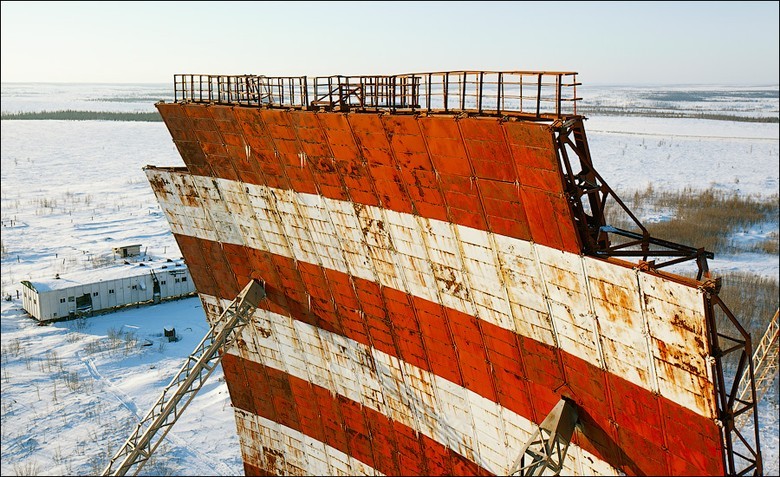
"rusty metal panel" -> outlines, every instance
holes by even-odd
[[[293,190],[313,194],[317,194],[317,184],[307,163],[307,157],[300,144],[290,113],[286,111],[282,111],[263,109],[260,114],[273,146],[274,154],[278,157],[282,172]]]
[[[254,109],[237,108],[233,110],[237,125],[242,134],[247,160],[246,164],[250,169],[243,172],[243,177],[250,178],[249,182],[253,184],[266,185],[277,188],[286,189],[290,188],[289,181],[284,172],[272,138],[259,111]]]
[[[465,118],[457,121],[476,176],[476,178],[513,183],[516,181],[516,173],[511,154],[503,132],[501,120],[494,118]]]
[[[355,203],[376,206],[380,206],[380,200],[375,189],[372,176],[366,159],[362,156],[349,122],[346,115],[320,114],[317,117],[326,138],[328,145],[333,156],[334,164],[348,192],[351,201]]]
[[[406,288],[411,294],[435,302],[436,290],[438,289],[432,267],[427,257],[423,238],[416,218],[407,214],[401,214],[390,211],[386,211],[385,215],[387,220],[386,225],[395,248],[398,264],[401,268]]]
[[[395,162],[400,169],[400,176],[406,187],[406,192],[411,199],[416,211],[420,216],[442,220],[447,220],[447,214],[437,178],[416,118],[407,116],[381,117],[385,133],[389,139],[390,146]]]
[[[520,184],[518,174],[504,132],[501,121],[496,119],[467,118],[458,122],[476,180],[489,229],[493,233],[525,240],[532,239],[525,210],[520,195]]]
[[[349,115],[347,119],[352,131],[359,153],[365,160],[379,200],[382,207],[400,212],[409,213],[413,211],[413,206],[401,178],[399,169],[395,161],[389,141],[387,137],[379,115],[363,114],[359,115]]]
[[[221,191],[226,200],[224,201],[229,213],[235,218],[241,218],[236,223],[243,242],[249,248],[255,250],[268,250],[269,246],[266,242],[265,237],[260,224],[257,219],[258,214],[255,213],[255,206],[252,200],[252,195],[256,190],[255,186],[231,181],[221,181],[220,184]]]
[[[448,381],[352,341],[313,327],[310,332],[299,333],[310,325],[296,323],[295,327],[301,340],[301,348],[293,348],[292,352],[306,347],[302,342],[318,338],[328,345],[321,349],[325,360],[331,362],[341,360],[340,366],[331,366],[331,372],[340,375],[323,390],[343,397],[347,388],[338,384],[338,380],[349,379],[357,368],[362,368],[361,375],[372,374],[381,387],[395,420],[426,436],[438,445],[443,445],[469,460],[492,464],[486,469],[493,473],[505,474],[512,462],[499,452],[503,442],[509,439],[520,442],[531,433],[531,423],[492,402]],[[273,322],[270,329],[275,330],[263,339],[278,342],[289,340],[291,323],[285,318],[263,311],[259,311]],[[261,351],[248,353],[261,359],[259,364],[283,371],[276,360],[270,359]],[[360,385],[359,392],[363,395],[357,400],[369,407],[371,401],[364,397],[376,391]],[[286,371],[294,376],[291,383],[299,379],[307,380],[306,376],[297,367]],[[276,430],[277,422],[266,426]],[[340,401],[342,406],[349,401]],[[514,422],[514,426],[504,424]]]
[[[230,162],[228,152],[221,134],[212,116],[211,111],[215,108],[223,108],[219,106],[200,107],[193,105],[185,106],[185,112],[189,118],[189,124],[193,130],[199,146],[205,157],[206,166],[210,167],[216,177],[220,177],[233,180],[237,179],[237,175]]]
[[[359,205],[355,205],[354,210],[367,249],[373,266],[373,270],[379,282],[398,290],[406,290],[401,277],[398,272],[396,261],[395,247],[387,225],[387,218],[381,209]]]
[[[193,182],[200,198],[212,224],[211,226],[217,237],[217,241],[243,245],[244,243],[240,229],[237,223],[243,222],[243,216],[232,213],[228,208],[228,203],[221,190],[227,184],[234,183],[233,189],[241,186],[232,181],[222,181],[215,179],[198,176],[193,176]],[[242,211],[238,210],[236,212],[240,213]]]
[[[399,421],[451,449],[465,461],[434,461],[445,467],[473,461],[496,463],[494,432],[509,432],[504,411],[522,415],[528,424],[546,414],[562,392],[589,410],[588,429],[607,429],[601,440],[582,437],[579,451],[618,469],[623,464],[610,439],[637,465],[623,470],[672,468],[672,458],[641,460],[647,449],[663,447],[670,437],[661,422],[689,412],[689,427],[700,429],[709,440],[714,431],[711,406],[712,381],[700,366],[709,351],[699,354],[699,342],[705,338],[700,290],[612,263],[465,226],[325,197],[207,177],[192,177],[183,172],[149,169],[147,173],[166,214],[182,240],[197,239],[182,249],[192,265],[199,289],[228,299],[237,278],[261,271],[288,298],[273,305],[287,315],[282,322],[269,311],[236,351],[243,359],[260,363]],[[507,397],[517,376],[493,371],[504,359],[519,360],[528,398]],[[626,422],[628,415],[609,408],[629,409],[627,396],[637,412],[663,408],[663,414],[649,414],[646,430]],[[717,438],[674,458],[706,464],[707,447],[717,445]],[[273,420],[279,424],[303,426],[304,414],[293,407]],[[346,438],[338,425],[331,431],[306,430],[332,444]],[[287,409],[296,393],[274,397],[275,408]],[[422,409],[432,409],[445,420],[430,420]],[[610,402],[606,389],[625,389]],[[447,421],[454,412],[472,420]],[[497,422],[485,432],[476,423]],[[613,431],[612,420],[623,423],[621,432]],[[278,338],[270,346],[263,330]],[[443,439],[457,430],[458,440]]]
[[[510,121],[503,124],[509,146],[517,173],[518,180],[522,187],[521,196],[527,217],[532,238],[537,243],[551,247],[577,253],[580,249],[578,235],[564,193],[561,167],[558,161],[552,131],[549,126],[542,124],[531,124],[523,122]]]
[[[158,104],[158,110],[167,126],[185,164],[191,172],[205,175],[213,173],[207,161],[207,159],[199,143],[199,139],[195,133],[184,105],[176,104]]]
[[[459,245],[451,223],[424,219],[420,218],[419,222],[424,248],[426,252],[426,258],[430,264],[442,305],[458,310],[462,310],[472,315],[476,312],[469,292],[470,288],[463,270],[463,266],[460,254]]]
[[[448,218],[455,223],[486,230],[487,226],[478,189],[475,185],[476,181],[457,122],[445,117],[426,117],[418,120],[420,128],[430,160],[436,175],[437,183],[446,204]]]
[[[494,237],[463,226],[454,226],[461,250],[465,274],[469,277],[471,294],[475,303],[476,313],[480,318],[503,328],[514,329],[514,325],[508,295],[501,279],[500,265],[498,261],[497,247]]]
[[[642,313],[637,272],[631,269],[614,265],[604,261],[585,257],[584,262],[593,303],[593,309],[597,323],[602,353],[607,370],[643,387],[654,391],[658,389],[653,365],[649,367],[650,359],[647,337],[647,326]]]
[[[254,209],[254,218],[261,232],[262,241],[261,242],[264,247],[260,250],[266,250],[277,255],[288,256],[294,256],[283,230],[274,205],[275,198],[268,189],[248,187],[247,197]]]
[[[410,116],[395,116],[383,119],[372,115],[330,115],[304,111],[250,110],[217,105],[188,104],[163,106],[160,110],[187,165],[193,173],[299,191],[366,205],[378,205],[401,212],[416,211],[419,215],[523,239],[533,238],[537,243],[572,251],[578,247],[578,240],[562,189],[562,182],[550,131],[547,127],[512,121],[507,123],[477,119],[458,120],[448,117],[415,118]],[[555,217],[554,221],[544,221],[547,216]]]
[[[595,324],[592,313],[580,256],[564,253],[556,249],[540,246],[535,248],[544,280],[545,294],[548,300],[554,329],[560,349],[602,368],[602,362],[594,328]]]
[[[330,368],[330,364],[326,358],[326,345],[321,340],[319,335],[314,328],[297,321],[293,321],[293,325],[301,346],[301,355],[297,357],[306,364],[306,371],[308,374],[308,381],[316,385],[328,388],[333,386]]]
[[[504,439],[506,432],[501,414],[501,409],[492,401],[473,394],[468,394],[469,406],[473,414],[474,427],[477,447],[476,453],[480,458],[480,462],[484,462],[483,466],[489,469],[511,468],[512,463],[510,453],[506,451],[506,446]],[[479,425],[483,422],[494,422],[500,424],[495,427]]]
[[[528,242],[495,235],[495,240],[503,279],[507,292],[514,320],[514,330],[519,334],[556,347],[557,343],[543,289],[542,278],[533,245]]]
[[[316,112],[294,111],[289,113],[292,127],[294,128],[300,149],[298,153],[301,166],[310,170],[318,192],[324,196],[339,200],[349,200],[340,172],[336,167],[335,160],[324,132],[321,127]]]
[[[347,266],[343,252],[340,246],[339,238],[333,224],[331,223],[326,201],[320,196],[296,194],[299,212],[305,218],[312,243],[322,266],[329,269],[345,270]]]
[[[274,191],[274,205],[283,233],[286,238],[295,259],[314,264],[319,264],[320,260],[310,234],[310,228],[305,216],[302,215],[298,205],[298,200],[299,196],[293,191]]]
[[[714,390],[707,361],[710,352],[705,328],[703,291],[698,289],[643,272],[638,276],[650,335],[650,349],[657,374],[660,393],[674,401],[703,415],[715,418],[717,414],[713,400]]]
[[[366,240],[363,234],[361,225],[353,206],[347,202],[327,202],[326,207],[329,213],[336,232],[335,237],[342,249],[349,272],[352,276],[373,280],[374,276],[369,259],[370,253],[367,247]]]

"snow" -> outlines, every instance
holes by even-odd
[[[767,196],[778,192],[778,164],[780,157],[778,124],[746,123],[686,118],[670,119],[635,117],[624,118],[612,117],[596,117],[587,120],[585,125],[594,165],[606,182],[621,195],[627,196],[627,191],[646,188],[651,183],[656,190],[676,190],[688,187],[699,189],[713,188],[725,191]]]
[[[105,460],[121,445],[206,332],[205,316],[198,298],[190,298],[40,327],[23,312],[15,294],[22,280],[43,280],[58,274],[92,273],[96,265],[109,263],[113,247],[140,242],[150,255],[176,260],[182,256],[142,171],[143,165],[178,166],[183,164],[163,122],[40,121],[1,121],[2,175],[2,296],[11,295],[11,301],[2,300],[2,474],[85,475],[100,473]],[[622,196],[651,184],[657,190],[677,190],[684,187],[711,188],[747,195],[769,196],[778,193],[780,154],[778,124],[675,118],[593,116],[586,123],[591,154],[598,173]],[[238,439],[226,386],[219,367],[168,435],[143,473],[150,475],[234,475],[243,473]],[[577,92],[593,106],[646,107],[778,117],[777,85],[768,87],[685,86],[665,87],[585,87]],[[2,112],[72,109],[111,111],[154,111],[153,103],[160,99],[171,100],[173,85],[108,85],[2,84]],[[778,397],[772,396],[759,406],[766,475],[779,474]],[[750,271],[777,278],[780,268],[777,256],[757,253],[716,256],[709,266],[716,274],[728,271]],[[775,220],[742,233],[740,240],[755,241],[779,229]],[[167,342],[162,328],[175,327],[181,341]],[[685,103],[669,101],[684,93]],[[666,220],[663,215],[642,220]]]
[[[178,301],[126,310],[81,320],[38,326],[21,311],[17,302],[2,302],[3,371],[2,378],[2,475],[99,475],[107,461],[139,422],[208,330],[199,299],[187,298]],[[237,475],[243,473],[239,444],[227,389],[219,367],[189,406],[156,453],[157,457],[142,469],[145,475]],[[169,342],[163,335],[163,328],[175,328],[179,341]]]

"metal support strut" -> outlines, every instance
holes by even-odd
[[[116,453],[101,475],[126,475],[131,468],[135,467],[133,475],[137,474],[191,401],[220,362],[224,353],[233,344],[243,328],[250,320],[258,304],[266,295],[264,286],[256,280],[251,280],[212,325],[206,335],[187,360],[180,370],[163,392],[146,416],[141,420],[125,443]],[[160,436],[156,435],[160,430],[164,430]]]
[[[547,471],[551,471],[553,475],[559,475],[578,419],[578,415],[573,403],[564,398],[560,400],[538,427],[521,451],[520,455],[507,475],[532,476],[542,475]]]

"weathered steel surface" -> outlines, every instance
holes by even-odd
[[[314,194],[329,198],[432,218],[534,242],[573,252],[579,251],[579,241],[565,196],[551,128],[547,125],[485,118],[455,119],[448,117],[324,114],[307,111],[258,110],[195,104],[159,104],[159,109],[186,165],[192,173]]]
[[[259,383],[245,384],[253,395],[252,400],[234,401],[234,405],[244,411],[280,421],[278,408],[274,411],[258,409],[256,402],[263,389],[274,388],[274,377],[285,376],[291,387],[302,386],[317,396],[316,401],[339,408],[350,435],[341,439],[341,445],[347,447],[351,456],[361,455],[361,462],[368,462],[381,473],[393,473],[396,467],[380,467],[372,455],[385,453],[389,461],[393,456],[389,449],[375,441],[367,442],[362,453],[356,444],[355,429],[364,429],[358,436],[366,436],[365,423],[346,422],[348,414],[363,414],[370,423],[378,418],[380,425],[388,416],[397,426],[403,426],[430,439],[429,447],[437,449],[438,456],[429,455],[425,465],[446,468],[445,457],[462,461],[481,473],[506,474],[515,458],[504,449],[507,441],[521,445],[534,428],[531,421],[492,401],[425,370],[420,369],[370,347],[312,326],[265,311],[256,317],[269,332],[266,337],[252,340],[245,336],[247,346],[235,353],[233,358],[226,357],[226,371],[231,388],[240,386],[249,376],[264,375]],[[614,474],[614,470],[602,462],[596,467],[582,469],[580,460],[583,456],[593,462],[600,461],[580,448],[572,451],[565,465],[567,475],[593,472]],[[303,410],[299,405],[297,422],[285,421],[290,427],[304,429],[317,423],[304,423]],[[321,371],[320,360],[330,364],[326,371],[329,379],[314,383],[310,376]],[[391,442],[395,440],[394,432],[381,432],[382,436]],[[310,430],[305,434],[321,436],[321,431]],[[285,364],[273,357],[285,355]],[[246,376],[243,380],[238,372],[242,367]],[[206,297],[209,302],[216,303],[216,298]]]
[[[620,263],[595,259],[480,228],[362,203],[247,182],[186,175],[181,172],[149,168],[146,172],[181,246],[209,315],[213,317],[217,298],[226,298],[251,276],[266,279],[270,312],[245,339],[241,367],[256,363],[302,381],[303,388],[317,387],[344,398],[318,403],[319,426],[342,412],[345,399],[407,428],[390,432],[394,440],[418,431],[433,443],[492,473],[505,473],[525,439],[523,423],[539,422],[563,395],[582,407],[583,430],[575,435],[574,473],[594,473],[590,465],[630,473],[721,473],[719,429],[715,426],[712,382],[706,371],[707,344],[701,292],[690,285],[663,280]],[[225,368],[235,406],[283,424],[282,417],[264,413],[263,397],[243,397],[266,389]],[[289,393],[283,412],[312,413],[310,404],[297,405],[292,400],[302,397],[289,391],[270,390],[274,402]],[[327,433],[298,423],[297,431],[332,446]],[[373,454],[393,454],[402,444],[374,444]],[[451,133],[445,126],[423,123],[432,136]],[[451,428],[441,429],[437,416],[459,420]],[[369,461],[379,472],[394,473],[395,466]],[[402,472],[414,472],[415,463],[396,462]],[[267,470],[268,462],[259,458],[251,464]],[[252,445],[251,435],[243,435],[242,446]],[[440,460],[422,459],[423,469]],[[375,133],[379,154],[383,146],[381,135]],[[264,339],[279,344],[263,348]],[[397,124],[396,132],[413,124]],[[452,459],[443,468],[453,472]],[[277,330],[284,322],[290,332]]]
[[[245,333],[237,353],[222,361],[237,415],[247,473],[401,473],[456,474],[506,473],[532,428],[565,396],[578,405],[581,422],[564,472],[572,474],[723,474],[724,465],[705,313],[708,298],[695,281],[672,280],[616,260],[585,257],[567,198],[553,128],[547,124],[481,117],[319,113],[309,110],[259,109],[196,104],[157,105],[190,172],[151,168],[146,171],[188,264],[210,319],[220,314],[220,300],[230,299],[250,278],[263,278],[269,298],[253,329]]]

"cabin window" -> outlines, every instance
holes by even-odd
[[[60,303],[65,303],[66,301],[66,299],[64,298],[60,298]]]
[[[109,289],[108,292],[110,294],[114,294],[114,289]]]
[[[74,296],[70,296],[69,298],[68,296],[68,302],[73,302],[75,301],[75,297]]]
[[[181,279],[177,278],[175,280],[176,283],[180,282],[180,280]]]
[[[137,288],[137,285],[132,285],[131,289],[132,288],[134,290],[138,289]]]
[[[181,280],[182,282],[186,282],[187,281],[187,277],[182,277]]]
[[[98,292],[93,292],[93,296],[98,296]]]
[[[165,280],[161,280],[160,283],[161,285],[165,285],[166,283],[166,281]]]

